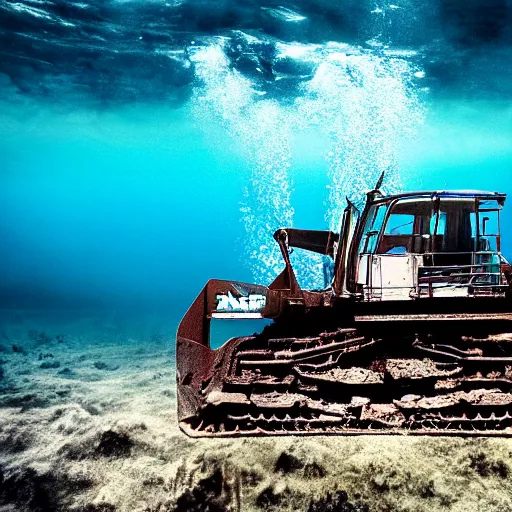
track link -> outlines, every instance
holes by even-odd
[[[266,338],[262,335],[230,340],[231,348],[223,353],[224,360],[217,362],[215,375],[202,387],[199,416],[181,424],[190,436],[216,436],[302,434],[356,434],[367,433],[454,435],[512,435],[512,334],[502,334],[479,339],[460,335],[449,340],[440,336],[404,337],[377,339],[363,335],[355,329],[340,329],[313,337],[295,338]]]

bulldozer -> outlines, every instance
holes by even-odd
[[[512,269],[500,250],[500,218],[506,194],[482,191],[425,191],[386,195],[381,190],[383,174],[373,190],[367,193],[364,208],[358,208],[348,198],[338,232],[280,228],[273,234],[284,259],[284,269],[269,286],[210,279],[193,303],[177,329],[176,368],[179,427],[191,437],[216,437],[262,435],[306,435],[402,434],[512,436]],[[313,290],[301,289],[289,256],[295,247],[323,255],[324,288]],[[210,347],[211,319],[269,319],[261,333],[229,339],[217,350]]]

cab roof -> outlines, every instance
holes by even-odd
[[[372,203],[385,202],[392,200],[403,198],[412,198],[417,197],[419,198],[432,197],[436,196],[440,198],[460,198],[471,199],[471,198],[487,200],[497,200],[503,203],[506,198],[506,194],[504,193],[486,191],[472,190],[436,190],[434,191],[415,191],[393,195],[383,196],[376,195],[372,202]]]

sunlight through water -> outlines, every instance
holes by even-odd
[[[340,44],[310,45],[280,44],[277,59],[293,59],[296,63],[305,62],[312,66],[313,75],[302,83],[293,102],[270,96],[258,83],[243,75],[232,66],[225,47],[225,40],[219,39],[210,44],[190,48],[191,59],[202,85],[194,93],[194,112],[198,118],[206,121],[215,118],[238,144],[242,147],[251,169],[250,181],[244,191],[241,218],[246,234],[242,244],[245,249],[243,256],[257,282],[268,283],[282,270],[282,260],[278,246],[270,237],[277,227],[293,227],[293,195],[294,185],[290,172],[294,130],[317,128],[330,142],[330,148],[326,155],[329,188],[325,202],[325,220],[328,228],[337,231],[347,195],[356,201],[375,185],[381,172],[386,171],[385,192],[396,193],[402,188],[398,158],[402,144],[414,135],[423,121],[424,108],[413,81],[421,70],[401,55],[388,55]],[[321,259],[317,254],[302,253],[294,262],[302,285],[310,288],[321,287]]]

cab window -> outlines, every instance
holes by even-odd
[[[390,216],[386,225],[385,235],[412,235],[414,226],[414,215],[398,213],[394,213],[390,215]]]
[[[374,253],[386,214],[387,208],[386,204],[376,206],[372,206],[368,214],[359,247],[359,254],[368,253]]]
[[[380,254],[395,254],[422,253],[426,251],[430,234],[433,228],[432,224],[433,206],[431,199],[406,198],[398,201],[394,204],[387,219],[385,227],[382,234],[377,252]]]

